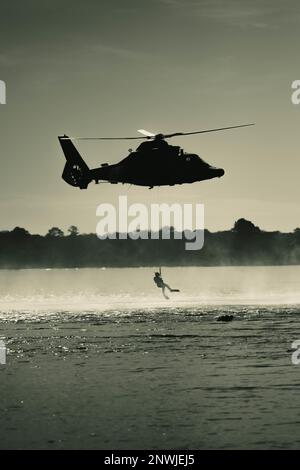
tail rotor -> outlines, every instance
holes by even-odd
[[[65,136],[59,136],[58,138],[66,159],[66,163],[63,172],[62,177],[65,182],[72,186],[77,187],[81,189],[86,189],[88,185],[91,180],[90,173],[90,169],[84,161],[76,148],[68,136],[64,135]]]

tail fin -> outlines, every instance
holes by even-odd
[[[91,180],[89,168],[82,158],[74,145],[67,135],[59,136],[58,138],[66,159],[66,163],[63,172],[62,176],[63,180],[72,186],[79,187],[82,189],[86,189],[88,185]]]

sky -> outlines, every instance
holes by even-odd
[[[142,202],[146,204],[164,202],[201,203],[205,205],[205,227],[211,231],[229,229],[239,217],[247,218],[263,229],[289,231],[300,226],[300,187],[299,182],[300,162],[298,150],[300,107],[291,103],[291,83],[300,77],[298,50],[300,38],[300,3],[295,0],[129,0],[43,0],[29,0],[25,2],[0,0],[1,16],[0,41],[0,79],[6,82],[8,103],[0,105],[0,149],[1,167],[0,231],[21,226],[33,233],[46,233],[51,226],[58,226],[64,230],[75,224],[81,232],[96,232],[96,208],[102,201],[117,204],[119,195],[127,195],[129,203]],[[190,131],[241,124],[255,121],[255,127],[208,134],[173,138],[172,143],[201,156],[212,165],[226,169],[223,178],[188,185],[150,189],[125,185],[93,184],[85,191],[70,187],[61,178],[64,158],[56,136],[66,133],[72,136],[135,136],[140,128],[155,132]],[[98,167],[102,162],[115,163],[127,155],[127,151],[135,142],[81,142],[77,146],[89,167]]]

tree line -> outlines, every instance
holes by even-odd
[[[198,251],[186,251],[185,246],[186,241],[183,234],[182,239],[162,240],[160,234],[158,239],[118,239],[118,233],[115,239],[99,240],[95,234],[80,234],[76,226],[71,226],[66,234],[57,227],[52,227],[45,236],[30,234],[26,229],[17,227],[10,231],[0,231],[0,269],[25,268],[50,268],[95,267],[125,267],[148,266],[198,266],[241,265],[281,265],[300,264],[300,227],[289,233],[263,231],[251,222],[244,219],[238,219],[231,230],[215,232],[204,230],[204,247]]]

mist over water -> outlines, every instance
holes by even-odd
[[[172,287],[180,289],[180,293],[172,293],[168,301],[163,298],[160,291],[153,282],[153,272],[158,268],[134,268],[68,269],[4,270],[0,271],[0,314],[3,319],[9,319],[10,314],[15,313],[22,315],[34,316],[40,314],[53,314],[61,312],[78,313],[92,312],[96,313],[107,312],[115,313],[134,312],[142,309],[149,310],[172,309],[188,307],[199,307],[209,305],[279,305],[300,303],[300,266],[281,266],[277,267],[207,267],[163,268],[163,279]]]
[[[291,364],[292,342],[300,339],[300,266],[275,267],[163,268],[163,278],[174,288],[179,288],[181,293],[170,293],[170,300],[164,299],[152,280],[154,269],[81,269],[0,271],[0,337],[7,345],[7,364],[0,366],[1,425],[0,448],[47,448],[58,449],[75,448],[130,449],[135,448],[168,449],[223,448],[297,448],[300,436],[299,406],[300,366]],[[217,320],[225,314],[232,314],[232,321],[224,323]]]

